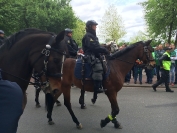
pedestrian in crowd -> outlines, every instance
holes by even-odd
[[[156,82],[156,83],[152,85],[153,90],[156,91],[156,89],[160,84],[164,82],[165,83],[166,91],[167,92],[174,92],[174,91],[170,89],[169,84],[169,73],[171,65],[170,53],[172,49],[173,48],[168,47],[170,48],[167,47],[163,49],[165,50],[165,52],[161,58],[159,58],[160,67],[161,69],[161,76],[160,80]]]
[[[157,49],[157,47],[154,47],[154,51],[152,52],[152,56],[155,61],[155,52]],[[156,68],[153,68],[153,76],[156,76]]]
[[[156,68],[156,72],[157,76],[156,74],[157,78],[157,81],[161,80],[160,79],[160,69],[159,58],[162,57],[162,56],[165,51],[163,49],[163,45],[161,44],[160,43],[157,47],[157,51],[156,49],[155,54]]]
[[[171,60],[170,74],[170,76],[169,81],[170,85],[174,86],[175,78],[175,68],[176,64],[175,66],[175,60],[177,60],[176,57],[176,53],[174,49],[175,49],[175,45],[173,44],[170,45],[170,46],[172,49],[170,54]]]
[[[170,44],[166,42],[164,48],[166,48],[170,47]]]
[[[175,80],[174,84],[177,84],[177,60],[175,60]],[[177,49],[173,50],[176,52],[176,59],[177,57]]]
[[[84,52],[82,48],[79,48],[77,55],[78,60],[79,59],[83,57],[82,56],[84,55]]]
[[[137,82],[137,79],[139,75],[139,83],[142,84],[142,68],[143,70],[142,66],[143,62],[138,59],[137,59],[134,66],[134,84],[138,83]]]
[[[78,53],[83,54],[84,54],[84,52],[82,48],[78,48]]]
[[[128,85],[129,85],[131,77],[131,71],[129,71],[125,77],[125,81],[124,82]]]
[[[4,31],[2,30],[0,30],[0,47],[3,43],[4,39]]]
[[[147,78],[145,83],[150,84],[152,84],[153,80],[153,69],[151,69],[145,68],[146,78],[147,76]]]
[[[65,31],[65,35],[64,39],[67,45],[69,53],[71,58],[76,58],[78,49],[78,46],[76,42],[74,42],[76,41],[72,39],[72,30],[68,28],[66,28]]]
[[[3,80],[0,72],[0,133],[15,133],[17,132],[18,122],[23,112],[22,106],[23,96],[22,90],[17,83],[8,81],[9,80]]]

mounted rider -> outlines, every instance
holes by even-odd
[[[66,28],[65,31],[65,35],[64,39],[66,43],[68,48],[68,52],[69,52],[71,58],[76,58],[78,49],[78,46],[76,42],[74,42],[76,41],[72,39],[72,30],[68,28]]]
[[[103,68],[102,64],[100,60],[100,54],[109,54],[109,52],[106,48],[102,47],[99,43],[99,41],[96,35],[96,26],[99,24],[96,21],[92,20],[88,20],[86,23],[86,33],[83,38],[82,41],[82,46],[85,56],[88,56],[90,58],[90,62],[92,66],[92,78],[94,81],[94,91],[98,93],[100,93],[104,91],[102,86],[103,74]]]

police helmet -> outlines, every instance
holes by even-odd
[[[86,23],[86,27],[90,28],[90,26],[94,25],[98,25],[98,23],[94,20],[88,20]]]
[[[68,28],[66,28],[65,31],[66,35],[68,33],[72,33],[72,30]]]
[[[0,34],[4,34],[4,31],[2,30],[0,30]]]

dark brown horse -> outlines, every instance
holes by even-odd
[[[107,115],[109,116],[102,120],[101,121],[101,127],[105,127],[104,126],[111,121],[114,123],[115,128],[121,128],[120,124],[119,123],[116,119],[116,115],[118,115],[119,111],[119,109],[117,101],[117,95],[118,91],[120,91],[123,85],[125,76],[131,69],[133,67],[134,63],[137,58],[141,59],[143,62],[150,66],[154,66],[155,64],[154,59],[153,61],[152,55],[153,49],[150,44],[152,40],[150,40],[146,42],[138,42],[129,46],[123,50],[119,52],[114,53],[107,61],[107,64],[110,69],[110,73],[108,78],[107,79],[103,81],[103,87],[108,90],[104,92],[107,96],[111,104],[111,108],[112,110],[111,115]],[[79,88],[84,88],[85,91],[93,92],[93,81],[91,80],[85,80],[84,84],[82,84],[83,82],[75,77],[74,74],[74,70],[76,62],[76,60],[69,58],[65,60],[63,67],[62,89],[62,90],[64,97],[64,104],[67,108],[71,115],[73,120],[76,124],[78,128],[82,128],[82,126],[74,114],[74,113],[71,106],[70,97],[70,89],[72,84]]]
[[[51,90],[50,90],[53,95],[55,93],[60,89],[61,85],[61,73],[63,65],[64,58],[66,54],[67,50],[67,49],[66,45],[60,44],[61,40],[63,40],[64,36],[64,31],[60,32],[58,35],[54,35],[56,34],[44,31],[43,31],[36,29],[25,29],[14,34],[8,38],[0,48],[0,67],[2,70],[2,74],[3,78],[14,82],[18,83],[22,90],[24,95],[23,102],[23,110],[25,107],[27,102],[26,91],[31,78],[33,69],[42,77],[41,79],[44,84],[43,85],[43,86],[47,86],[49,82],[50,86]],[[47,98],[48,96],[50,100],[49,102],[54,98],[49,94],[47,94]],[[51,121],[51,118],[49,118],[49,121]]]

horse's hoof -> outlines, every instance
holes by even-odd
[[[97,99],[91,99],[92,104],[95,104],[96,100]]]
[[[101,120],[100,124],[101,128],[105,127],[107,123],[105,120]]]
[[[85,104],[83,105],[81,105],[81,109],[86,109],[87,108]]]
[[[40,104],[36,104],[36,108],[40,108],[42,106]]]
[[[59,102],[56,103],[57,106],[61,106],[61,103]]]
[[[53,121],[49,121],[48,124],[50,125],[54,125],[55,123]]]
[[[118,122],[114,124],[114,127],[118,129],[122,129],[123,128],[119,122]]]
[[[78,125],[75,126],[79,129],[82,129],[82,125],[81,123]]]

